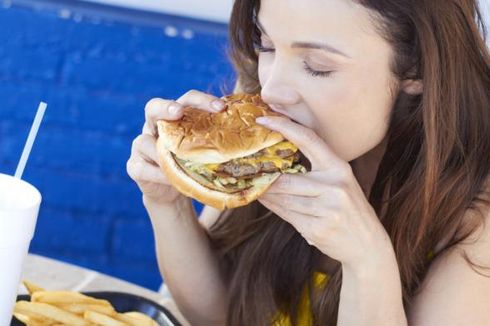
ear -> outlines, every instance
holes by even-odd
[[[410,95],[420,95],[423,91],[423,85],[422,80],[416,79],[418,80],[410,79],[406,79],[408,80],[403,80],[400,85],[401,87],[401,91],[402,91]]]

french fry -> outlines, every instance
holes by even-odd
[[[158,324],[152,319],[146,315],[138,312],[128,312],[124,313],[119,313],[113,318],[115,318],[132,326],[158,326]]]
[[[53,324],[45,320],[32,319],[32,317],[26,324],[26,325],[31,326],[49,326],[53,325]]]
[[[27,290],[29,294],[30,295],[31,295],[35,292],[40,291],[45,291],[43,288],[37,285],[26,280],[23,280],[22,282],[24,286]]]
[[[57,322],[53,320],[43,316],[38,315],[33,313],[28,315],[26,314],[19,313],[14,310],[14,315],[17,319],[25,324],[30,326],[49,325],[50,325]]]
[[[64,323],[65,324],[75,326],[86,326],[90,324],[87,321],[80,317],[72,313],[63,310],[59,308],[45,303],[35,302],[22,301],[18,301],[15,306],[15,312],[23,314],[30,316],[40,316]]]
[[[15,319],[16,317],[17,319],[25,324],[27,324],[30,319],[27,315],[16,312],[14,312]]]
[[[136,318],[138,318],[143,321],[143,320],[148,322],[150,324],[148,325],[153,325],[158,326],[158,325],[155,320],[150,317],[147,315],[137,311],[133,311],[131,312],[127,312],[123,314]]]
[[[84,318],[89,321],[98,324],[96,325],[107,326],[128,326],[128,324],[115,319],[103,314],[96,312],[90,311],[86,311],[84,314]]]
[[[31,302],[39,302],[58,305],[61,304],[77,303],[88,304],[102,305],[107,306],[113,306],[106,300],[98,299],[88,296],[82,294],[77,292],[67,291],[42,291],[36,292],[31,296]]]
[[[73,303],[71,304],[62,304],[56,305],[60,308],[66,311],[73,312],[71,313],[79,314],[83,315],[85,311],[92,311],[101,313],[110,316],[114,316],[116,313],[115,309],[111,306],[102,305],[88,304]]]
[[[139,319],[119,313],[113,317],[119,321],[126,323],[127,325],[134,326],[145,326],[148,324],[143,324]]]
[[[57,323],[57,322],[46,319],[39,319],[31,318],[29,322],[25,325],[32,326],[49,326],[56,325]]]

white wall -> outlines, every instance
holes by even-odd
[[[166,13],[186,16],[218,22],[228,22],[234,0],[83,0],[86,1],[96,2],[126,7]]]
[[[122,6],[124,7],[141,9],[166,13],[186,16],[219,22],[228,22],[234,0],[83,0],[86,1],[90,1]],[[490,33],[490,0],[479,0],[486,23]],[[489,36],[487,42],[490,47],[490,34]]]

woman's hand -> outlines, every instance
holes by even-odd
[[[338,157],[320,137],[312,130],[294,122],[286,117],[267,117],[268,123],[261,123],[262,117],[256,121],[267,128],[281,133],[290,141],[296,145],[311,162],[312,170],[305,174],[282,174],[258,200],[265,206],[292,225],[304,238],[309,244],[314,246],[328,256],[341,262],[344,268],[349,267],[358,271],[363,272],[379,265],[381,259],[394,257],[392,245],[386,232],[356,179],[349,164]]]
[[[156,149],[157,130],[156,123],[159,120],[178,120],[182,118],[183,114],[183,107],[190,106],[211,112],[219,112],[225,107],[225,103],[217,97],[197,91],[191,90],[175,101],[156,98],[152,99],[146,104],[145,111],[145,123],[141,134],[134,139],[132,146],[131,155],[127,163],[127,172],[132,179],[136,182],[143,194],[143,198],[144,202],[151,201],[155,203],[164,204],[172,203],[181,195],[169,182],[161,168],[159,167]]]

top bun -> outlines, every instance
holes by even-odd
[[[168,150],[182,159],[204,164],[211,163],[222,163],[237,158],[248,156],[284,140],[283,136],[279,133],[268,129],[256,123],[255,118],[261,116],[279,116],[279,114],[271,110],[267,104],[263,102],[259,95],[245,94],[234,94],[222,98],[228,107],[219,113],[212,113],[191,107],[185,107],[182,119],[175,121],[161,120],[157,122],[159,135],[159,142]]]

